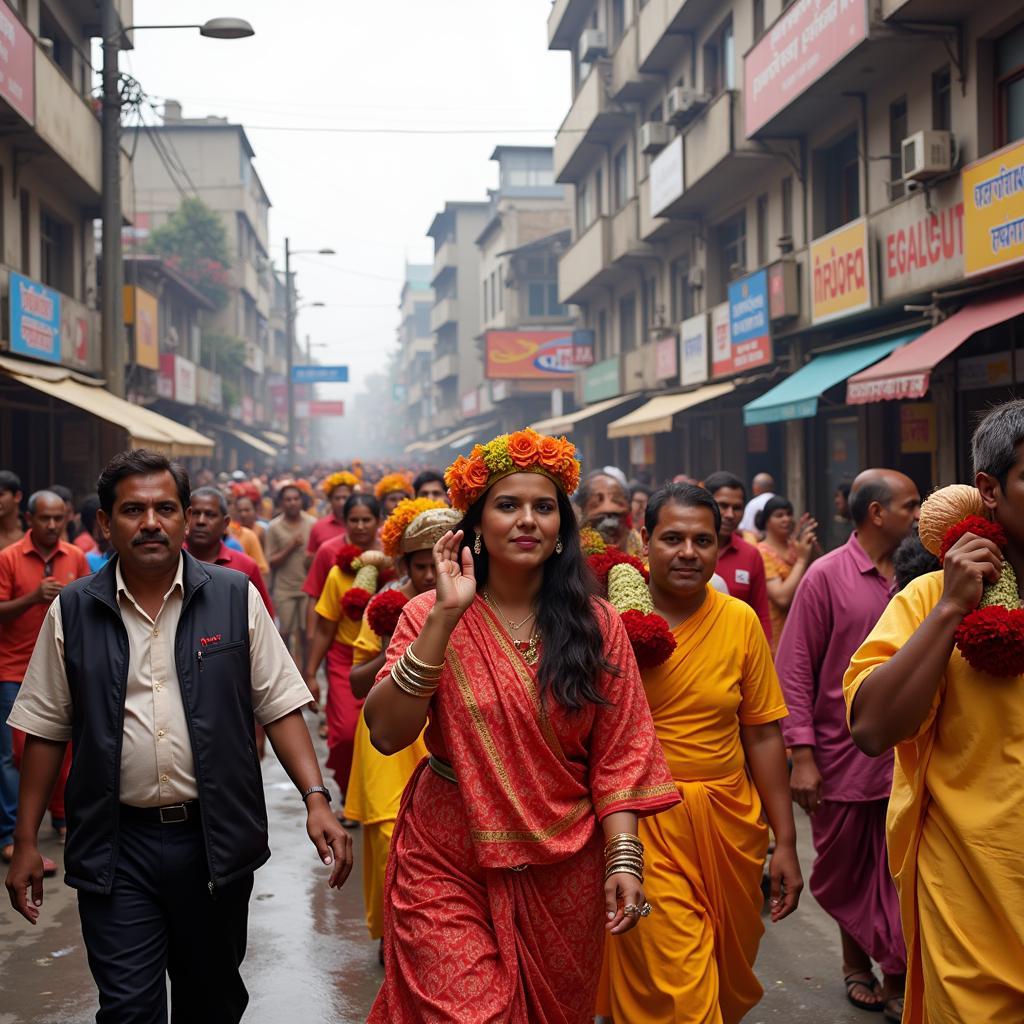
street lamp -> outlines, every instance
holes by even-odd
[[[238,39],[254,35],[254,30],[249,22],[239,18],[213,18],[201,24],[147,25],[122,27],[115,0],[101,0],[102,68],[102,97],[101,202],[102,236],[101,268],[102,278],[102,354],[109,390],[119,397],[124,397],[124,333],[122,300],[123,272],[121,239],[120,140],[121,97],[119,87],[119,49],[126,32],[146,29],[198,29],[202,36],[217,39]]]
[[[287,355],[286,359],[287,377],[286,383],[288,424],[287,437],[287,469],[293,468],[295,450],[295,404],[293,375],[295,338],[295,323],[296,313],[291,265],[291,256],[302,255],[335,255],[335,250],[329,247],[303,250],[291,250],[290,240],[287,236],[284,241],[285,257],[286,315],[286,343]],[[308,304],[317,307],[325,306],[321,301]]]

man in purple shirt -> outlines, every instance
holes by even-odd
[[[892,589],[893,554],[919,518],[920,498],[915,482],[895,470],[873,469],[861,473],[854,482],[849,500],[855,531],[846,544],[812,563],[799,585],[778,648],[776,663],[790,715],[781,724],[794,761],[791,782],[794,799],[810,816],[816,855],[809,886],[818,903],[840,924],[847,998],[856,1006],[874,1011],[884,1008],[891,1019],[900,1020],[906,957],[896,893],[888,867],[885,843],[885,816],[892,783],[892,753],[872,760],[854,745],[846,723],[842,683],[849,661],[887,606]],[[872,971],[872,959],[882,968],[883,980],[881,987]]]
[[[739,528],[746,502],[746,490],[742,480],[730,472],[720,471],[707,476],[704,486],[715,499],[721,512],[721,526],[719,534],[719,553],[717,573],[724,579],[730,595],[748,604],[755,612],[770,643],[772,639],[772,633],[764,563],[759,551],[739,535]]]

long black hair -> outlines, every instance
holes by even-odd
[[[357,492],[350,495],[346,500],[343,507],[343,519],[346,521],[352,510],[358,507],[364,507],[368,509],[374,517],[379,521],[381,517],[381,509],[379,503],[374,495],[370,494]]]
[[[544,645],[536,676],[542,693],[549,692],[560,705],[570,711],[579,711],[587,704],[605,705],[609,703],[597,684],[604,673],[620,674],[604,657],[604,641],[594,600],[596,583],[582,553],[577,522],[571,503],[561,490],[556,489],[560,520],[561,554],[552,554],[545,563],[537,610],[536,624]],[[472,552],[478,588],[486,587],[489,569],[489,555],[485,546],[478,555],[472,548],[484,508],[486,494],[468,510],[458,528],[464,531],[462,546]]]

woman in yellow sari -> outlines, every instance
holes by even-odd
[[[429,754],[422,738],[387,758],[373,747],[361,710],[355,732],[353,761],[344,809],[345,817],[363,825],[363,884],[367,926],[372,940],[383,939],[383,889],[389,849],[403,791],[421,760]],[[370,622],[380,623],[373,606],[377,601],[395,603],[395,593],[408,600],[435,588],[433,545],[460,521],[462,514],[439,502],[422,499],[401,501],[381,530],[385,553],[399,561],[407,579],[395,588],[382,591],[366,610],[354,648],[354,661],[350,679],[352,691],[357,700],[364,700],[385,660],[385,652],[391,640],[390,632],[378,636]]]
[[[657,732],[683,803],[638,824],[647,853],[646,895],[662,911],[645,926],[606,944],[604,980],[597,1010],[619,1024],[735,1024],[760,1000],[763,991],[752,969],[763,930],[761,879],[769,837],[762,810],[778,842],[770,864],[772,922],[780,921],[795,910],[803,884],[795,847],[795,833],[784,744],[778,722],[787,713],[763,630],[750,607],[708,586],[717,563],[720,514],[713,498],[700,487],[671,483],[650,498],[643,537],[649,553],[651,599],[674,633],[678,646],[667,662],[641,673]]]

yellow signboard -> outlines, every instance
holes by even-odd
[[[812,322],[817,324],[852,314],[872,306],[871,260],[868,239],[868,224],[866,218],[860,218],[812,242],[810,248],[810,261],[812,281],[811,308]]]
[[[962,175],[965,245],[965,274],[970,275],[988,271],[1024,260],[1024,140],[1010,145],[964,168]]]
[[[124,286],[124,319],[126,324],[134,326],[135,357],[134,361],[136,365],[153,370],[159,370],[159,346],[158,315],[159,305],[157,297],[137,286]]]
[[[936,428],[936,409],[934,403],[907,403],[900,408],[901,443],[900,448],[902,454],[927,454],[937,451]]]

